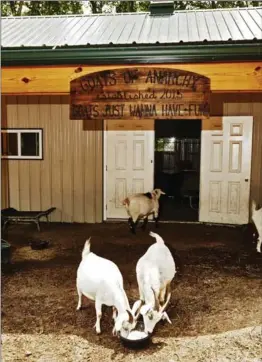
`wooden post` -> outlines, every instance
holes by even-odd
[[[1,162],[1,209],[6,208],[10,206],[9,203],[9,179],[8,160],[6,159],[2,159]],[[1,96],[1,112],[2,124],[2,128],[7,128],[7,109],[6,98],[5,96]]]

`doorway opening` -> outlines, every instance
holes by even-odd
[[[162,189],[166,194],[160,197],[160,218],[164,221],[198,221],[199,200],[200,178],[200,161],[201,139],[201,120],[155,120],[155,155],[154,178],[154,187]]]

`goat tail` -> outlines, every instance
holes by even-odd
[[[90,249],[91,243],[90,244],[91,237],[87,240],[86,240],[82,253],[82,259],[83,259],[90,253]]]
[[[125,205],[129,206],[130,202],[129,198],[128,197],[126,198],[122,201],[123,206],[124,205]]]
[[[157,243],[160,244],[164,244],[164,241],[162,237],[156,233],[153,233],[155,232],[150,231],[149,235],[155,238]]]

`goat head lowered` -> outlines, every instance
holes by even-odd
[[[123,337],[127,338],[129,334],[136,326],[137,320],[139,316],[139,310],[137,310],[137,314],[133,313],[128,310],[126,310],[128,317],[128,319],[126,315],[122,314],[119,315],[116,308],[114,306],[113,309],[113,316],[114,322],[113,335],[115,336],[119,336],[120,332]]]
[[[156,242],[148,248],[146,252],[138,261],[136,267],[136,273],[139,290],[139,296],[140,300],[133,305],[132,312],[135,313],[140,308],[140,314],[143,316],[145,328],[145,332],[152,333],[155,326],[161,319],[166,320],[170,323],[171,322],[165,310],[171,298],[171,284],[176,272],[175,263],[172,255],[169,249],[166,245],[162,237],[156,233],[150,232],[149,235],[155,238]]]
[[[145,304],[144,301],[140,300],[136,301],[133,306],[132,311],[134,315],[136,313],[137,319],[139,314],[143,315],[143,320],[145,328],[145,332],[149,333],[153,333],[153,331],[157,323],[161,320],[167,320],[171,325],[172,323],[166,311],[166,309],[169,303],[171,296],[170,284],[167,288],[167,296],[166,300],[163,305],[160,304],[155,292],[153,288],[151,288],[154,296],[154,301],[155,301],[154,305],[150,304]]]
[[[107,259],[101,257],[97,255],[90,250],[91,244],[89,238],[86,242],[82,252],[82,258],[77,271],[76,285],[78,294],[78,300],[77,311],[81,308],[83,294],[88,299],[95,301],[96,317],[95,329],[98,334],[101,333],[100,323],[102,315],[102,305],[113,306],[113,313],[114,325],[113,334],[116,335],[120,332],[123,336],[127,336],[135,327],[137,318],[132,313],[127,296],[124,289],[122,275],[119,269],[115,263]]]
[[[149,333],[153,333],[153,331],[156,325],[161,319],[164,320],[168,321],[168,323],[172,324],[172,323],[166,311],[166,309],[170,300],[171,296],[170,286],[168,289],[168,295],[166,300],[164,304],[162,306],[159,302],[155,292],[153,288],[152,287],[152,292],[154,296],[155,301],[155,305],[150,304],[146,304],[141,300],[137,300],[134,304],[132,310],[133,314],[136,313],[141,314],[143,317],[144,324],[145,328],[145,332]],[[137,311],[140,309],[139,313]]]

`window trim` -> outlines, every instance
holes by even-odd
[[[17,133],[18,135],[17,143],[18,147],[18,155],[4,155],[0,154],[2,159],[15,160],[43,160],[43,128],[2,128],[1,130],[1,134],[4,133]],[[39,156],[27,156],[21,155],[21,133],[38,133],[39,135]]]

